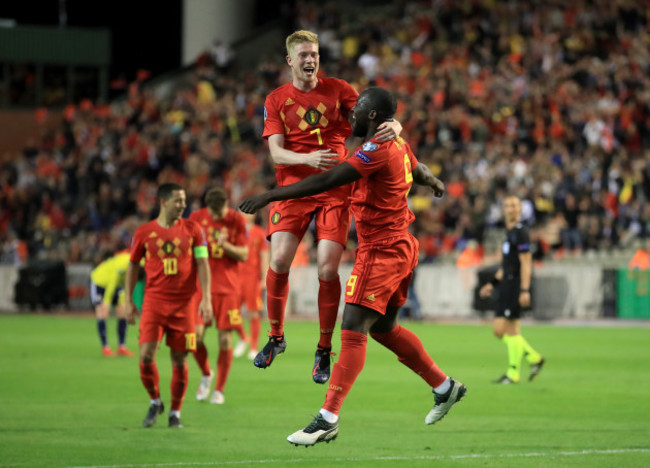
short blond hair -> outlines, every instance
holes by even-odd
[[[297,44],[304,43],[311,43],[319,45],[318,39],[318,35],[310,31],[304,30],[298,30],[291,34],[286,38],[286,46],[287,54],[290,55],[293,49]]]

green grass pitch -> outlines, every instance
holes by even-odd
[[[218,406],[194,400],[200,373],[190,357],[190,383],[182,412],[183,430],[167,428],[167,410],[152,429],[140,427],[148,406],[148,398],[140,383],[137,358],[106,358],[101,355],[93,317],[87,316],[0,315],[0,466],[29,467],[90,467],[303,466],[314,467],[564,467],[650,467],[650,327],[569,327],[545,325],[524,326],[524,335],[548,360],[536,382],[500,387],[489,382],[503,373],[506,365],[505,345],[493,338],[490,325],[456,325],[429,323],[403,323],[418,334],[442,369],[468,386],[468,394],[438,425],[425,426],[424,417],[434,403],[429,387],[386,350],[370,339],[365,368],[344,405],[338,440],[306,449],[286,443],[286,436],[307,424],[323,403],[325,387],[312,383],[310,374],[318,324],[306,322],[286,323],[287,351],[267,370],[256,369],[245,357],[234,361],[226,391],[226,405]],[[162,395],[168,410],[170,371],[168,350],[163,344],[158,357]],[[207,336],[211,362],[216,362],[216,333],[212,328]],[[128,347],[136,349],[137,329],[129,328]],[[109,340],[115,345],[115,319],[108,321]],[[338,329],[333,347],[339,349]]]

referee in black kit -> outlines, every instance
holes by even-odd
[[[499,294],[493,326],[493,330],[496,337],[504,342],[508,351],[508,368],[506,373],[494,382],[500,384],[519,383],[522,357],[525,356],[530,366],[529,380],[532,381],[539,373],[545,361],[541,355],[533,349],[520,333],[520,318],[522,310],[530,306],[531,300],[530,289],[532,273],[532,255],[530,251],[530,242],[528,230],[520,221],[521,203],[517,196],[507,196],[503,203],[503,208],[506,230],[506,237],[502,245],[502,264],[491,281],[483,286],[480,291],[480,297],[490,297],[494,287],[499,287]]]

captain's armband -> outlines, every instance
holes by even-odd
[[[208,258],[208,250],[207,246],[203,245],[199,245],[199,246],[194,247],[193,252],[194,250],[194,258]]]

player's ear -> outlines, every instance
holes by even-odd
[[[371,120],[375,120],[377,114],[376,110],[372,109],[374,110],[370,110],[368,114],[368,119]]]

